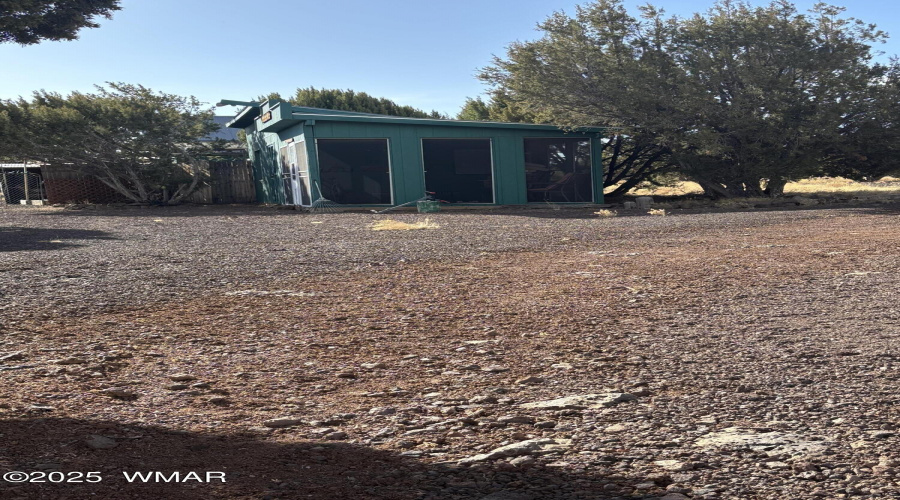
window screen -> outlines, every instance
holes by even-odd
[[[317,144],[321,189],[325,198],[341,204],[391,204],[391,194],[388,149],[388,141],[384,139],[318,139]]]
[[[454,203],[493,203],[493,187],[491,145],[490,139],[422,139],[426,190],[435,192],[437,198]]]
[[[554,139],[525,139],[524,143],[527,196],[528,202],[578,202],[587,203],[592,201],[591,156],[589,139],[556,138]]]

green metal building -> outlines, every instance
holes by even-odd
[[[264,203],[307,206],[319,196],[319,186],[324,197],[337,203],[354,206],[388,206],[409,202],[423,197],[426,191],[435,193],[436,198],[455,204],[519,205],[531,203],[603,203],[603,171],[600,152],[601,128],[566,132],[554,126],[541,125],[406,118],[293,106],[278,99],[261,103],[224,101],[220,104],[242,104],[246,107],[226,126],[245,130],[253,164],[257,201]]]

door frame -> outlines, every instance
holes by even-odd
[[[364,204],[367,206],[393,206],[395,203],[395,196],[393,167],[392,142],[390,137],[315,137],[314,143],[316,154],[316,161],[318,180],[321,186],[322,171],[319,161],[320,157],[319,144],[320,141],[357,141],[372,140],[385,142],[388,165],[388,182],[390,198],[390,203],[386,204],[381,203],[377,204]],[[319,196],[324,196],[321,192]]]
[[[425,164],[424,140],[484,140],[488,141],[491,166],[491,191],[492,201],[488,202],[468,203],[462,203],[462,205],[495,205],[497,200],[496,185],[496,168],[494,154],[494,142],[493,137],[420,137],[420,150],[423,187],[424,192],[428,193],[427,181],[426,176],[427,172]]]
[[[523,163],[522,167],[524,172],[525,166],[525,141],[530,140],[558,140],[560,139],[582,141],[587,141],[590,160],[588,166],[588,171],[590,175],[591,195],[591,202],[553,202],[557,204],[577,204],[594,203],[595,192],[594,153],[593,141],[587,137],[562,137],[532,136],[524,136],[521,142],[521,149],[523,156]],[[527,201],[528,194],[527,183],[525,193],[526,199],[526,203],[530,204],[547,203],[546,201],[536,202],[531,202]]]

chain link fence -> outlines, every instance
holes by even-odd
[[[24,202],[42,201],[46,198],[44,187],[43,180],[40,174],[30,172],[0,171],[0,206],[13,205],[18,205]]]

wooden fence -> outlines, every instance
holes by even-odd
[[[208,175],[207,183],[186,200],[194,203],[211,204],[256,203],[256,193],[253,177],[252,166],[248,160],[240,159],[229,160],[203,161],[203,168]],[[41,168],[50,204],[74,202],[101,203],[128,202],[126,198],[104,184],[94,177],[64,165],[54,165]]]
[[[199,203],[229,204],[234,203],[256,203],[256,196],[251,163],[246,160],[227,160],[225,161],[208,161],[206,166],[209,176],[207,185],[199,189],[188,199],[192,202]]]

